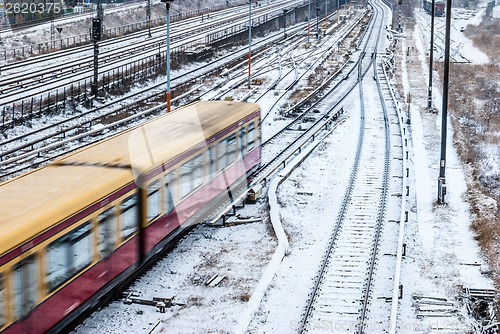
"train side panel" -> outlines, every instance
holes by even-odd
[[[31,228],[18,231],[11,228],[12,234],[25,239],[30,231],[34,236],[12,249],[13,241],[4,250],[0,249],[0,299],[7,297],[5,302],[0,300],[0,330],[9,333],[35,333],[58,332],[88,308],[98,303],[104,294],[122,284],[142,265],[141,260],[147,259],[167,243],[182,228],[200,221],[196,217],[202,210],[206,210],[214,198],[229,198],[232,191],[237,184],[245,185],[248,175],[260,165],[261,160],[259,110],[244,104],[237,104],[249,114],[237,122],[226,124],[224,129],[217,132],[217,106],[223,106],[228,113],[234,105],[218,102],[214,104],[204,103],[200,106],[207,106],[210,134],[205,145],[194,144],[177,153],[174,158],[150,171],[144,178],[149,185],[158,180],[158,189],[138,189],[126,164],[128,157],[110,148],[126,147],[126,138],[118,136],[109,141],[109,147],[98,144],[93,146],[81,156],[74,154],[66,161],[42,170],[39,178],[35,172],[21,182],[28,184],[22,190],[29,193],[29,185],[35,183],[39,186],[51,181],[50,195],[33,196],[32,206],[21,203],[23,195],[15,204],[24,210],[23,214],[36,217],[41,223],[33,223]],[[203,183],[186,189],[180,172],[186,162],[198,157],[203,157]],[[63,258],[61,249],[72,249],[73,257],[68,267],[62,267],[57,257]],[[58,220],[66,213],[62,208],[57,210],[36,199],[58,204],[63,202],[68,215],[64,220]],[[57,182],[60,171],[68,172],[73,183],[68,184]],[[33,285],[36,290],[33,294],[13,289],[15,284],[23,287]],[[9,193],[16,183],[9,183],[8,187],[3,186],[0,190]],[[106,161],[98,162],[94,157],[103,157],[111,160],[112,164],[108,166]],[[197,179],[193,168],[187,175],[189,180]],[[86,191],[85,202],[78,195],[81,189]],[[37,216],[38,209],[30,213],[29,208],[43,209],[43,215]],[[6,212],[15,218],[16,210],[6,208]],[[28,281],[24,278],[16,282],[27,273],[34,276]],[[168,179],[168,174],[173,171],[176,178],[172,180]],[[20,270],[15,268],[24,262],[29,263]],[[210,166],[211,159],[217,159],[217,166]],[[78,189],[78,181],[86,177],[93,182],[81,181]],[[0,219],[0,225],[12,226]],[[134,223],[128,214],[134,212]],[[59,278],[58,270],[63,270],[64,274]],[[24,311],[14,310],[15,304]],[[24,272],[20,277],[15,270]],[[220,159],[227,161],[219,166]],[[19,219],[19,225],[26,220]],[[174,195],[170,199],[170,190]]]

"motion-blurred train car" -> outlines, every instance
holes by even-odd
[[[226,199],[236,187],[246,185],[247,176],[259,167],[261,159],[260,134],[260,110],[256,104],[223,101],[196,103],[76,152],[47,166],[0,184],[0,331],[7,333],[34,333],[57,332],[69,328],[81,314],[99,303],[112,292],[127,283],[139,270],[153,261],[157,253],[172,244],[175,237],[192,225],[200,222],[214,203]]]

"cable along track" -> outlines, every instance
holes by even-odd
[[[359,92],[361,103],[361,115],[359,139],[355,154],[354,165],[333,232],[316,278],[311,296],[303,316],[300,332],[329,332],[337,330],[348,332],[364,333],[366,330],[368,310],[371,296],[371,287],[378,254],[378,246],[384,222],[387,207],[390,173],[391,156],[390,129],[388,114],[385,104],[384,94],[378,75],[376,52],[370,62],[375,80],[362,81],[369,71],[363,71],[361,63],[358,69]],[[378,45],[378,39],[374,45]]]

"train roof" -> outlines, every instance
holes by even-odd
[[[169,161],[188,149],[202,143],[207,139],[215,135],[223,129],[258,111],[259,107],[255,104],[229,101],[219,101],[215,102],[200,102],[188,106],[170,114],[131,130],[124,134],[113,137],[105,141],[70,155],[58,161],[58,163],[69,164],[77,164],[82,162],[97,164],[130,166],[134,168],[134,171],[144,173],[160,163]]]
[[[117,169],[101,167],[97,171],[95,166],[68,166],[64,168],[54,165],[50,165],[7,182],[0,186],[0,196],[2,200],[0,207],[0,255],[4,254],[10,250],[47,230],[56,223],[61,221],[68,217],[70,213],[76,213],[89,206],[97,199],[101,199],[109,193],[108,189],[112,189],[118,184],[125,184],[131,180],[132,174],[129,169]]]
[[[86,208],[96,201],[105,198],[113,191],[134,181],[132,168],[141,173],[149,171],[152,167],[152,162],[157,165],[168,161],[208,138],[213,136],[228,126],[258,111],[258,107],[255,103],[225,102],[202,102],[191,105],[110,138],[69,155],[49,165],[0,184],[0,232],[0,256],[49,229],[57,223]]]

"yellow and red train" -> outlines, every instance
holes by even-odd
[[[261,163],[260,133],[260,111],[257,104],[221,101],[196,103],[76,152],[45,167],[0,184],[0,331],[7,333],[35,333],[58,332],[69,327],[80,315],[100,302],[102,298],[127,282],[140,269],[154,259],[155,254],[171,244],[174,237],[191,225],[199,222],[212,202],[225,196],[235,185],[243,182]]]

